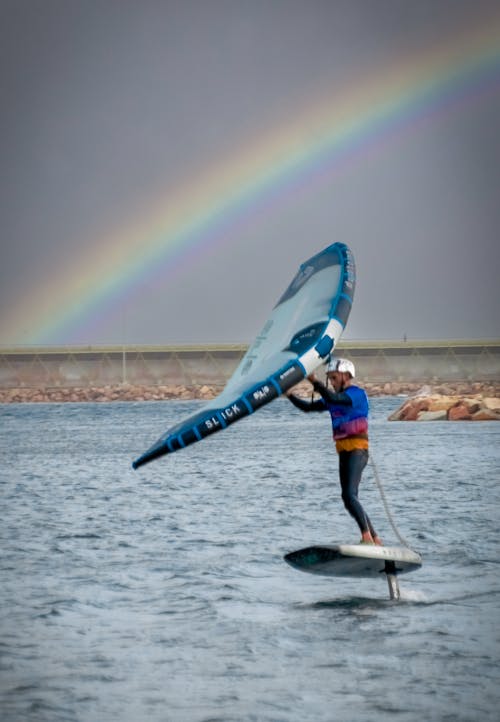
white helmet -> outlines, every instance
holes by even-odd
[[[327,373],[339,371],[338,372],[350,373],[351,377],[354,378],[355,376],[355,369],[354,365],[350,360],[341,358],[332,358],[328,364],[327,369]]]

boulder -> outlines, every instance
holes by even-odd
[[[405,401],[401,407],[397,411],[390,415],[389,420],[393,420],[412,421],[417,420],[418,414],[423,411],[428,411],[429,409],[428,401],[425,399],[416,398]]]
[[[453,405],[448,411],[448,420],[451,421],[466,420],[470,420],[472,417],[469,407],[465,402],[461,401]]]
[[[447,410],[435,410],[433,411],[421,411],[417,416],[416,420],[421,421],[438,421],[447,420]]]
[[[486,408],[483,408],[471,415],[471,420],[476,421],[493,421],[500,420],[500,413],[490,410]]]
[[[426,397],[419,395],[405,401],[402,406],[387,418],[391,421],[417,421],[446,420],[453,421],[476,420],[500,420],[500,399],[493,397],[484,398],[480,395],[468,396],[430,394]]]
[[[492,397],[486,397],[482,399],[482,407],[488,410],[496,412],[500,412],[500,398]]]
[[[449,395],[440,395],[434,394],[429,399],[429,411],[446,411],[452,406],[457,403],[458,399],[457,396]]]

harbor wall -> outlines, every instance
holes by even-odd
[[[246,345],[187,345],[183,346],[145,346],[5,348],[0,349],[0,388],[84,388],[123,385],[159,386],[164,385],[223,385],[234,371],[247,349]],[[355,363],[358,377],[365,383],[403,382],[416,383],[477,382],[500,382],[500,340],[439,342],[343,342],[338,345],[337,354],[349,357]]]

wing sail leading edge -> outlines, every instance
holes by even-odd
[[[222,429],[257,410],[282,394],[315,370],[330,356],[344,329],[351,309],[355,287],[355,264],[351,251],[345,244],[334,243],[301,265],[296,275],[274,308],[269,319],[246,353],[221,394],[207,404],[199,411],[172,427],[131,465],[135,469],[163,455],[177,451]]]

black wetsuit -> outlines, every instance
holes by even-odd
[[[342,493],[342,499],[347,510],[356,521],[362,533],[369,531],[374,538],[376,534],[369,518],[358,499],[358,494],[362,473],[368,461],[368,445],[367,424],[368,404],[365,392],[358,387],[350,386],[344,391],[337,393],[329,389],[320,382],[316,381],[313,388],[321,394],[321,399],[308,401],[292,395],[287,396],[291,402],[302,411],[309,412],[315,411],[320,412],[329,411],[332,418],[333,432],[336,443],[339,459],[339,474]],[[346,446],[363,446],[367,448],[352,448],[345,450],[341,447]],[[346,440],[351,440],[346,444]]]

